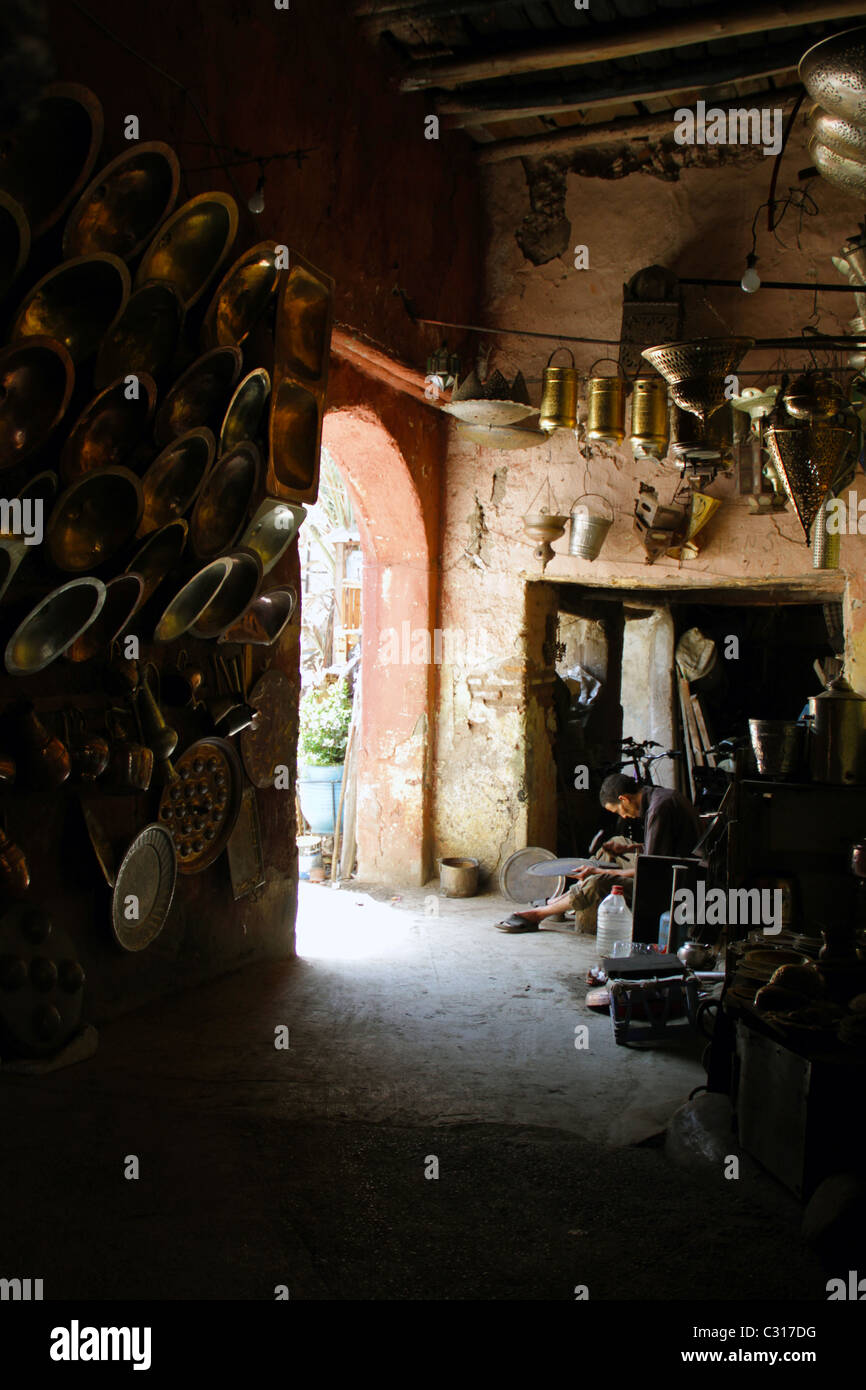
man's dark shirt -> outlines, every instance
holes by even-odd
[[[699,820],[692,804],[679,791],[662,787],[647,787],[643,793],[642,808],[644,819],[644,832],[643,853],[674,857],[691,855],[702,833]]]

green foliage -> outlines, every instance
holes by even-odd
[[[302,763],[308,766],[328,766],[342,763],[345,757],[352,707],[347,681],[343,679],[321,688],[309,688],[303,692],[300,703],[299,748]]]

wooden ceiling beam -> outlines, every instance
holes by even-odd
[[[863,17],[863,0],[760,0],[756,3],[736,3],[709,13],[703,10],[684,9],[665,19],[655,16],[638,24],[599,25],[588,35],[576,40],[521,49],[509,48],[468,58],[419,64],[410,70],[400,83],[402,91],[417,91],[436,87],[445,89],[527,73],[556,70],[751,34],[831,21]]]
[[[637,137],[659,138],[674,132],[674,109],[670,107],[667,111],[604,122],[590,123],[549,132],[536,136],[498,141],[478,149],[478,162],[484,164],[500,162],[519,157],[537,157],[552,154],[560,154],[576,148],[614,144]],[[712,102],[713,107],[726,111],[767,107],[786,108],[803,93],[800,85],[750,94],[729,100]]]
[[[401,0],[397,3],[389,3],[385,0],[366,0],[355,9],[355,15],[369,30],[381,32],[414,20],[425,22],[462,17],[476,13],[490,14],[498,9],[511,9],[515,0]]]

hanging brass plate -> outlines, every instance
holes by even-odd
[[[63,235],[63,255],[68,258],[99,252],[110,252],[129,262],[139,254],[174,207],[178,194],[180,174],[177,156],[167,144],[158,141],[138,143],[101,169],[82,194],[69,216]]]
[[[230,250],[236,236],[238,221],[237,205],[231,196],[220,192],[208,192],[196,196],[181,206],[159,229],[144,254],[136,276],[136,289],[151,280],[167,282],[175,287],[187,311],[200,297]]]

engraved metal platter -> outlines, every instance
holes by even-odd
[[[248,785],[243,791],[238,819],[226,845],[234,900],[239,900],[266,884],[261,831],[255,788]]]
[[[243,774],[240,761],[232,745],[222,738],[210,737],[195,742],[173,761],[178,776],[163,789],[159,809],[159,822],[172,833],[177,853],[180,874],[196,874],[210,866],[226,846],[236,823],[241,805]]]
[[[549,850],[539,847],[527,847],[514,852],[502,866],[499,873],[499,885],[501,893],[513,901],[524,904],[532,900],[539,887],[534,877],[528,877],[527,872],[531,865],[555,862],[556,856]],[[565,878],[561,874],[549,896],[559,896],[565,887]]]
[[[283,764],[290,765],[292,757],[292,686],[283,672],[271,669],[265,672],[249,694],[249,702],[258,712],[256,723],[240,735],[241,755],[246,772],[253,786],[259,788],[274,787],[276,768]]]
[[[158,936],[166,922],[174,895],[177,869],[177,856],[172,836],[165,826],[154,823],[147,826],[136,836],[123,858],[117,871],[111,903],[112,928],[118,944],[125,950],[133,952],[143,950]],[[137,898],[137,910],[132,917],[128,916],[133,906],[130,899]]]

